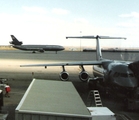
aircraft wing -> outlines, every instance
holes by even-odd
[[[85,65],[102,65],[102,61],[80,61],[78,62],[67,62],[59,63],[55,63],[41,64],[34,64],[24,65],[20,65],[20,67],[38,67],[41,66],[39,67],[43,66],[47,67],[48,66],[76,66],[80,65],[78,66]]]

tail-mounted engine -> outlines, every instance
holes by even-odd
[[[83,70],[79,73],[79,79],[84,82],[85,82],[89,79],[89,75],[88,74],[85,70],[83,66],[81,66],[79,67]]]
[[[44,50],[42,49],[37,50],[42,53],[44,53]]]
[[[17,41],[16,43],[15,41],[11,41],[8,43],[15,45],[22,45],[24,43],[19,41],[20,42]]]
[[[59,76],[62,81],[65,81],[69,80],[69,75],[67,71],[66,73],[64,66],[62,66],[63,70],[60,74]]]

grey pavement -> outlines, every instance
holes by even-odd
[[[43,67],[23,68],[20,67],[21,64],[27,64],[44,63],[57,62],[61,62],[70,61],[68,62],[75,61],[86,61],[95,60],[96,58],[95,52],[82,52],[74,51],[76,52],[68,51],[62,51],[57,54],[54,52],[37,53],[33,54],[30,52],[15,50],[0,50],[0,67],[1,65],[0,74],[0,78],[5,78],[9,81],[7,81],[11,87],[10,98],[4,97],[4,105],[1,110],[7,110],[9,114],[7,119],[10,120],[14,120],[15,118],[14,114],[16,106],[17,106],[25,92],[31,81],[34,78],[53,80],[60,80],[59,78],[59,74],[62,70],[62,68],[60,67],[49,67],[46,69]],[[139,111],[128,111],[124,108],[122,100],[118,98],[114,98],[113,96],[105,96],[102,91],[101,93],[102,101],[104,106],[108,107],[110,109],[114,112],[120,114],[125,114],[127,115],[134,120],[135,120],[139,119]],[[70,74],[70,79],[73,83],[78,92],[86,105],[87,105],[87,98],[89,91],[89,87],[88,89],[87,83],[81,82],[78,77],[78,74],[80,70],[78,66],[77,67],[73,66],[75,67],[65,67],[66,69]],[[106,58],[114,59],[118,59],[121,60],[121,54],[123,54],[118,52],[111,53],[113,52],[106,52],[102,55]],[[92,74],[92,66],[88,66],[84,68],[88,71],[88,72],[90,76],[94,76]],[[2,86],[1,89],[3,89]]]

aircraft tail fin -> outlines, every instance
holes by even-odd
[[[81,36],[77,37],[79,36],[75,37],[66,37],[66,39],[71,38],[78,38],[82,39],[80,38],[85,39],[96,39],[96,58],[98,61],[103,59],[102,56],[101,47],[100,46],[99,39],[125,39],[127,38],[119,37],[114,37],[104,36],[100,36],[96,35],[98,36]]]
[[[96,39],[96,56],[97,60],[102,60],[103,59],[102,56],[101,47],[100,46],[99,39],[127,39],[123,37],[116,37],[102,36],[98,36],[97,34]]]
[[[11,44],[16,45],[22,45],[23,44],[22,41],[18,41],[16,37],[13,35],[11,35],[12,41],[8,42]]]
[[[96,59],[98,60],[102,60],[103,59],[102,56],[101,47],[99,41],[99,36],[96,36]]]

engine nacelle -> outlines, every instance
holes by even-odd
[[[85,71],[81,71],[79,74],[79,79],[84,82],[86,82],[88,80],[89,76],[87,72]]]
[[[21,41],[17,42],[11,41],[8,43],[15,45],[22,45],[23,43],[24,42],[19,42]]]
[[[64,71],[62,71],[59,76],[61,77],[59,78],[63,81],[65,81],[69,80],[69,76],[68,72]]]

